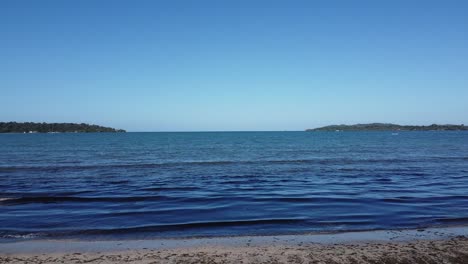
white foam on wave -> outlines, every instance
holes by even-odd
[[[25,234],[23,235],[4,235],[3,238],[24,238],[22,239],[30,238],[34,238],[38,236],[35,234]]]
[[[4,235],[3,238],[16,239],[28,239],[35,238],[41,235],[37,233],[29,233],[31,234],[12,235],[8,234],[10,235]]]

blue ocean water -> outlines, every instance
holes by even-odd
[[[460,132],[316,132],[208,132],[202,133],[4,134],[0,134],[0,236],[1,240],[43,238],[136,238],[282,234],[331,231],[416,228],[432,226],[468,224],[468,132]]]

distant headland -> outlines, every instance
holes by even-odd
[[[80,124],[76,123],[43,123],[25,122],[21,123],[15,122],[0,122],[0,133],[87,133],[110,132],[126,132],[125,130],[106,127],[96,125],[92,125],[83,123]]]
[[[426,126],[404,125],[400,125],[388,123],[370,123],[368,124],[342,125],[334,125],[326,126],[318,128],[310,129],[306,129],[306,131],[455,131],[468,130],[468,126],[460,125],[453,125],[449,124],[445,125],[440,125],[434,124]]]

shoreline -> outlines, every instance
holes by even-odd
[[[162,238],[132,239],[40,239],[5,241],[0,242],[0,254],[24,254],[47,253],[92,252],[101,252],[105,251],[109,252],[127,250],[152,249],[165,249],[188,248],[218,246],[234,247],[251,246],[270,246],[274,245],[297,246],[309,244],[339,244],[362,243],[385,242],[408,242],[422,240],[444,240],[456,237],[468,237],[468,225],[461,226],[435,227],[412,229],[396,229],[380,230],[358,231],[326,232],[298,234],[262,235],[223,236],[207,237],[184,237]]]
[[[7,263],[125,263],[129,261],[135,263],[295,263],[347,263],[413,263],[421,259],[428,263],[468,263],[468,226],[449,227],[403,230],[387,230],[316,234],[265,236],[214,237],[207,238],[132,240],[97,240],[93,241],[73,240],[35,240],[0,243],[0,263]]]
[[[267,235],[216,236],[214,237],[184,237],[162,238],[134,239],[55,239],[5,240],[0,242],[0,254],[11,253],[18,254],[37,253],[76,252],[90,252],[148,249],[168,249],[219,245],[231,247],[240,247],[244,245],[256,246],[275,245],[284,245],[293,246],[307,244],[341,244],[375,242],[404,242],[420,240],[441,240],[464,236],[468,237],[468,225],[460,226],[434,227],[411,229],[397,229],[358,231],[328,232],[323,232],[299,234]]]

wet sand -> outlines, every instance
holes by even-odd
[[[33,241],[6,243],[0,243],[0,263],[185,263],[331,263],[431,263],[468,263],[468,233],[465,227],[417,230],[389,231],[355,232],[332,234],[317,234],[303,235],[215,238],[186,239],[134,240],[106,241]]]

